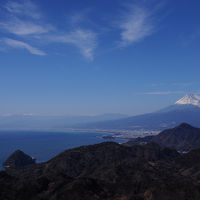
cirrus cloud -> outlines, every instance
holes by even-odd
[[[19,19],[13,19],[6,22],[2,22],[0,23],[0,27],[4,29],[6,31],[12,34],[20,36],[35,35],[37,35],[47,33],[54,28],[50,25],[42,25],[29,21],[23,21]]]
[[[8,38],[4,38],[2,41],[9,46],[13,48],[21,49],[25,49],[29,51],[31,54],[43,56],[47,54],[46,53],[24,42]]]
[[[105,25],[93,23],[87,16],[89,11],[73,13],[71,17],[69,17],[67,22],[58,27],[53,23],[46,21],[38,6],[32,0],[23,0],[15,1],[9,0],[6,4],[1,6],[0,8],[4,9],[2,13],[2,19],[0,22],[0,30],[5,34],[10,34],[5,36],[3,36],[21,42],[25,45],[21,45],[31,53],[30,47],[43,44],[44,46],[49,44],[58,43],[66,46],[70,44],[76,47],[85,58],[91,61],[94,59],[95,50],[96,50],[99,43],[98,41],[101,30],[110,30],[109,25]],[[157,9],[151,9],[145,4],[146,0],[141,0],[140,5],[137,0],[136,3],[129,5],[124,12],[120,14],[120,19],[114,28],[118,35],[118,39],[113,40],[111,39],[109,44],[112,46],[118,40],[118,47],[126,47],[145,38],[155,32],[156,29],[155,24],[155,17]],[[8,43],[4,43],[11,47]],[[115,16],[116,19],[119,16]],[[109,31],[105,32],[109,34]],[[116,50],[116,47],[112,48]],[[36,49],[40,51],[37,47]]]
[[[117,23],[118,27],[121,31],[120,37],[121,37],[119,44],[121,47],[125,47],[129,45],[139,41],[153,34],[156,30],[156,23],[155,18],[157,11],[162,7],[161,5],[163,4],[156,4],[150,8],[146,5],[145,1],[142,2],[144,3],[134,3],[127,6],[126,5],[126,10],[122,16],[121,15],[121,20]]]
[[[4,7],[10,14],[19,16],[23,16],[23,17],[25,16],[30,17],[34,19],[40,19],[41,17],[41,15],[39,11],[38,12],[38,7],[33,2],[29,0],[19,0],[21,1],[16,2],[18,1],[8,1],[4,6]]]
[[[178,94],[183,94],[186,92],[180,91],[152,91],[154,92],[150,92],[138,93],[138,95],[163,95]]]
[[[80,29],[80,28],[70,32],[68,32],[60,34],[51,35],[46,39],[51,42],[55,42],[65,44],[72,44],[78,47],[83,55],[90,60],[93,60],[94,49],[95,49],[97,45],[97,41],[96,34],[93,32],[88,30]]]
[[[0,28],[4,33],[8,33],[14,35],[14,39],[9,38],[3,39],[5,45],[14,48],[22,49],[22,48],[27,50],[31,53],[37,55],[45,55],[45,53],[37,48],[33,47],[32,45],[28,44],[31,40],[36,46],[39,41],[40,44],[59,43],[66,45],[67,44],[71,44],[78,48],[83,56],[89,60],[93,60],[94,55],[94,51],[97,45],[97,36],[95,32],[91,30],[87,30],[78,26],[76,20],[76,26],[71,30],[66,31],[58,29],[52,25],[43,21],[43,17],[38,8],[32,1],[28,0],[23,0],[16,2],[10,1],[2,7],[6,10],[7,14],[3,17],[6,18],[0,22]],[[20,38],[16,40],[16,37]]]

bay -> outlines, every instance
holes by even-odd
[[[19,149],[23,151],[27,154],[35,158],[37,162],[41,162],[46,161],[52,158],[61,152],[68,149],[85,145],[95,144],[107,141],[122,142],[126,140],[116,139],[103,139],[102,137],[106,133],[88,132],[63,132],[41,131],[0,131],[0,169],[2,169],[2,164],[8,157],[10,155],[15,151]]]

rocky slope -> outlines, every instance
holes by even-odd
[[[162,147],[154,143],[150,143],[145,145],[135,145],[130,147],[117,144],[118,143],[102,143],[95,145],[85,146],[65,151],[47,162],[28,166],[22,169],[16,169],[0,172],[0,199],[14,200],[23,200],[27,199],[34,200],[64,200],[68,199],[73,200],[158,200],[175,200],[179,199],[183,200],[190,199],[196,200],[200,199],[200,186],[199,182],[200,166],[200,150],[196,150],[184,155],[179,154],[176,150]]]
[[[148,142],[155,142],[163,146],[170,147],[182,152],[188,151],[192,149],[199,148],[200,148],[200,129],[198,128],[193,127],[190,125],[186,123],[182,123],[182,124],[174,128],[165,130],[163,131],[159,134],[155,136],[149,136],[142,138],[138,138],[131,140],[128,143],[127,141],[127,145],[144,144]]]

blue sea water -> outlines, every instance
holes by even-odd
[[[67,149],[73,148],[78,146],[94,144],[103,142],[108,141],[120,142],[124,142],[124,140],[103,139],[101,135],[106,135],[101,133],[75,132],[54,132],[48,131],[50,132],[44,131],[2,131],[0,134],[0,169],[2,169],[2,164],[15,150],[19,149],[23,151],[27,154],[37,159],[37,162],[47,161],[48,160],[55,156],[59,153]]]

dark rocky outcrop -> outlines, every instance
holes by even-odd
[[[193,127],[190,125],[186,123],[183,123],[178,126],[174,128],[165,130],[163,131],[159,134],[155,136],[149,136],[142,138],[138,138],[131,140],[128,143],[127,141],[127,145],[144,144],[150,142],[155,142],[162,146],[170,147],[182,152],[187,152],[192,149],[199,148],[200,148],[200,129],[198,128]]]
[[[10,157],[9,155],[9,157],[3,164],[4,168],[9,169],[18,169],[23,168],[29,165],[35,164],[35,159],[26,154],[20,150],[15,151]]]

